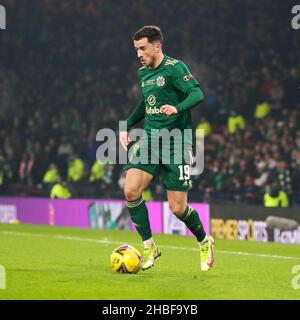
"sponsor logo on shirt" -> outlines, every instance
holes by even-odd
[[[155,80],[154,79],[150,79],[150,80],[143,81],[141,84],[142,89],[143,88],[147,86],[150,86],[155,84]]]
[[[155,81],[154,79],[151,79],[146,81],[146,86],[153,85],[154,85]]]
[[[149,97],[148,95],[147,101],[150,106],[154,106],[156,103],[156,97],[154,95],[150,95]]]
[[[146,113],[149,114],[157,114],[162,113],[159,108],[153,107],[155,108],[147,107],[146,109]]]
[[[183,81],[188,81],[193,78],[192,74],[189,73],[189,74],[184,75],[183,77]]]

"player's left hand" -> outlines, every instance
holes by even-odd
[[[175,114],[179,113],[178,112],[176,108],[176,107],[169,105],[163,105],[160,109],[161,112],[168,116]]]

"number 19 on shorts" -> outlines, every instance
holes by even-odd
[[[190,166],[188,165],[180,165],[178,166],[180,173],[179,180],[186,180],[190,179]]]

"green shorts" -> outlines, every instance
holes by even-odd
[[[149,157],[146,161],[145,156],[141,158],[141,147],[138,147],[132,155],[129,162],[123,169],[123,172],[131,168],[139,169],[146,172],[150,174],[155,178],[160,177],[164,186],[167,190],[176,191],[183,191],[187,192],[192,186],[192,181],[190,177],[191,161],[192,154],[191,153],[191,148],[181,152],[181,161],[176,160],[174,159],[175,153],[178,157],[178,150],[170,149],[170,161],[162,161],[163,157],[160,151],[152,158],[157,161],[148,161]],[[147,157],[151,153],[146,152]],[[188,154],[184,157],[184,153]],[[154,151],[153,154],[157,153]],[[136,160],[139,159],[140,161]]]

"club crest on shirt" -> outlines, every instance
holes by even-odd
[[[156,85],[159,87],[163,87],[165,84],[165,78],[162,76],[158,76],[156,80]]]

